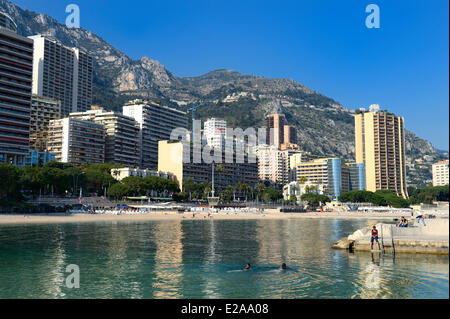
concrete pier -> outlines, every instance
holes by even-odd
[[[415,220],[410,222],[409,227],[405,228],[400,228],[393,224],[385,224],[381,223],[376,225],[379,233],[379,238],[381,249],[384,253],[405,253],[428,254],[434,254],[449,255],[449,219],[425,219],[426,227],[422,223],[418,224]],[[346,238],[344,238],[334,244],[332,248],[339,249],[345,249],[355,251],[372,251],[370,242],[371,236],[371,225],[365,228],[358,230],[354,233]],[[375,241],[373,248],[378,250],[378,246]]]

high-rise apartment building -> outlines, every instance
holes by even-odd
[[[285,131],[284,127],[288,124],[286,118],[284,114],[271,114],[267,116],[267,145],[273,145],[279,147],[285,143]]]
[[[186,113],[178,110],[150,102],[139,100],[128,102],[123,108],[123,114],[129,117],[134,118],[137,122],[140,129],[137,141],[140,149],[140,168],[147,169],[156,169],[158,166],[158,142],[164,140],[170,140],[172,131],[177,128],[187,128],[187,118]]]
[[[92,99],[93,58],[77,48],[71,48],[63,45],[55,40],[39,35],[28,37],[34,41],[33,84],[33,94],[57,99],[61,102],[62,108],[62,116],[66,116],[73,112],[83,112],[91,108]]]
[[[13,19],[7,14],[5,12],[1,12],[0,10],[0,28],[8,29],[9,30],[15,33],[17,32],[17,26]]]
[[[61,102],[55,99],[37,96],[33,94],[31,103],[30,126],[30,149],[42,152],[47,149],[48,135],[48,130],[49,122],[52,120],[61,119]]]
[[[355,115],[356,163],[365,164],[366,176],[366,190],[374,192],[380,190],[389,190],[394,192],[401,197],[408,198],[406,175],[405,133],[404,126],[404,118],[385,111],[379,111],[379,106],[373,105],[370,112],[364,112]]]
[[[296,179],[296,177],[294,173],[298,164],[302,162],[302,152],[298,150],[279,150],[277,146],[261,145],[256,148],[256,152],[258,160],[258,166],[259,178],[263,181],[267,181],[284,185]]]
[[[297,181],[301,182],[304,177],[307,182],[317,185],[324,185],[326,191],[332,198],[337,199],[342,193],[347,192],[349,187],[348,182],[348,169],[342,165],[341,159],[337,158],[326,158],[322,159],[318,159],[307,162],[304,162],[298,165],[296,170],[297,176]]]
[[[269,108],[269,114],[267,117],[267,136],[266,143],[269,145],[273,145],[283,150],[290,149],[295,149],[299,150],[297,136],[297,132],[295,126],[289,125],[285,115],[283,105],[281,100],[274,100],[270,102],[265,106]]]
[[[300,150],[300,147],[298,146],[297,133],[296,127],[291,125],[285,125],[284,128],[284,143],[279,147],[283,150],[293,149],[296,150]]]
[[[29,39],[16,34],[16,25],[12,19],[7,15],[0,12],[0,163],[8,163],[19,166],[25,165],[25,158],[29,152],[30,113],[31,103],[32,81],[33,53],[33,41]]]
[[[211,118],[204,123],[204,135],[206,139],[208,145],[212,147],[222,149],[224,146],[225,140],[227,133],[227,121],[214,118]]]
[[[298,180],[297,179],[296,174],[296,170],[297,166],[303,162],[307,161],[307,155],[300,151],[297,151],[289,156],[289,167],[290,173],[289,180],[290,182]]]
[[[76,165],[87,164],[99,164],[104,163],[105,151],[105,129],[104,125],[95,123],[96,122],[85,120],[80,120],[68,117],[63,119],[55,120],[50,121],[49,125],[48,146],[48,151],[54,153],[56,161],[67,163],[71,163]]]
[[[284,172],[283,165],[284,164],[283,155],[280,150],[276,146],[264,145],[258,145],[256,152],[258,160],[258,169],[259,179],[262,181],[267,181],[273,183],[283,183]]]
[[[288,124],[285,114],[271,114],[267,116],[267,144],[276,146],[283,150],[292,149],[299,149],[297,137],[296,127]]]
[[[92,109],[88,111],[79,113],[71,113],[69,117],[82,120],[90,120],[96,123],[101,124],[105,127],[105,162],[113,164],[122,165],[131,168],[137,168],[140,164],[140,160],[139,156],[140,152],[138,141],[139,133],[138,123],[132,118],[116,112],[108,112],[99,107],[92,107]]]
[[[159,141],[159,157],[158,172],[169,173],[173,175],[174,179],[183,191],[183,182],[190,179],[196,183],[212,183],[212,176],[213,165],[203,161],[200,163],[193,163],[195,149],[188,146],[179,141]],[[226,155],[222,152],[222,163],[216,163],[215,176],[215,190],[218,192],[224,191],[228,186],[233,186],[240,182],[253,187],[258,183],[258,163],[251,163],[246,155],[242,163],[237,161],[237,156],[234,152],[232,163],[226,163]],[[218,168],[219,164],[221,167],[220,171]]]
[[[288,148],[280,151],[282,155],[282,165],[283,177],[282,184],[286,184],[293,181],[296,181],[296,170],[297,164],[301,163],[307,159],[307,157],[303,151],[296,149],[292,148]]]
[[[449,185],[449,160],[445,160],[432,165],[433,182],[433,186],[442,186]]]

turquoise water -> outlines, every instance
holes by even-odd
[[[384,255],[365,253],[351,253],[330,249],[332,243],[366,225],[367,220],[347,220],[305,219],[301,220],[222,221],[175,221],[16,226],[0,226],[0,298],[241,298],[245,299],[264,298],[449,298],[449,256],[413,255]],[[71,264],[79,265],[80,272],[80,289],[70,289],[65,286],[66,267]],[[255,269],[246,272],[237,271],[247,263],[251,263]],[[278,268],[285,261],[291,269],[283,272]]]

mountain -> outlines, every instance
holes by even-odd
[[[18,25],[18,33],[27,36],[37,34],[42,34],[53,38],[68,46],[74,46],[86,51],[94,58],[94,104],[103,105],[106,109],[120,110],[124,103],[133,98],[143,97],[148,99],[159,100],[166,105],[188,111],[191,105],[198,103],[205,103],[197,110],[196,117],[203,119],[214,116],[226,119],[231,127],[262,127],[265,123],[265,116],[273,111],[274,107],[284,109],[289,123],[297,126],[299,142],[303,149],[317,155],[339,156],[351,161],[354,157],[354,137],[353,112],[332,99],[310,89],[299,83],[289,79],[272,79],[254,75],[246,75],[230,70],[216,70],[201,76],[181,78],[176,77],[160,63],[147,57],[135,60],[90,31],[82,29],[70,29],[49,16],[25,10],[6,0],[0,0],[0,8],[11,16]],[[421,139],[411,132],[407,132],[406,137],[407,142],[408,174],[409,183],[416,186],[423,185],[431,180],[431,163],[449,156],[448,154],[437,150],[427,141]]]

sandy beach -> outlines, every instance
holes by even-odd
[[[42,215],[0,215],[0,225],[16,225],[39,224],[79,223],[92,222],[112,222],[155,221],[178,220],[252,220],[275,219],[292,219],[315,218],[331,218],[335,219],[364,218],[378,218],[382,219],[391,218],[398,218],[402,216],[401,214],[385,213],[377,213],[369,214],[365,213],[347,212],[307,213],[298,214],[290,213],[269,212],[262,214],[243,214],[227,213],[212,214],[210,218],[207,213],[196,213],[194,218],[192,213],[179,214],[178,212],[155,212],[153,213],[138,215],[99,215],[77,214],[66,215],[62,214]]]

